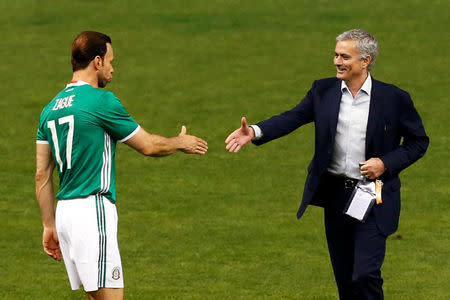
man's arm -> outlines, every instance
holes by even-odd
[[[425,132],[421,119],[408,93],[402,91],[399,97],[401,97],[401,104],[400,129],[400,133],[403,138],[403,142],[397,149],[378,158],[372,158],[362,163],[361,174],[366,176],[370,179],[374,179],[379,177],[386,172],[391,176],[396,176],[404,169],[416,161],[424,155],[427,149],[429,143],[429,139]]]
[[[303,125],[314,121],[313,92],[316,85],[315,81],[312,87],[308,92],[304,99],[296,106],[292,109],[263,121],[249,127],[244,116],[241,120],[241,127],[232,132],[225,141],[227,151],[237,153],[244,145],[251,141],[256,145],[260,145],[268,142],[272,140],[283,136],[289,133]],[[256,129],[259,132],[255,132]]]
[[[36,188],[36,196],[40,207],[43,226],[43,247],[45,252],[54,259],[60,261],[61,259],[61,255],[58,238],[55,225],[54,200],[53,180],[52,179],[55,164],[52,158],[50,146],[49,144],[36,144],[36,174],[35,178]]]
[[[402,91],[401,97],[402,105],[401,110],[400,133],[403,138],[403,142],[396,150],[386,154],[380,158],[386,167],[386,171],[392,176],[396,176],[404,169],[419,159],[424,156],[429,144],[429,139],[423,126],[421,118],[414,106],[413,102],[408,93]]]
[[[186,134],[186,127],[182,125],[182,129],[179,135],[175,137],[168,138],[154,134],[151,134],[147,132],[142,128],[132,137],[124,143],[144,155],[157,157],[170,155],[176,152],[181,151],[188,154],[198,154],[202,155],[206,153],[208,149],[207,142],[200,138]]]

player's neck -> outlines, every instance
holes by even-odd
[[[88,83],[93,87],[98,88],[98,79],[97,75],[95,71],[89,70],[89,68],[85,68],[87,69],[75,71],[73,74],[72,81],[83,81]]]

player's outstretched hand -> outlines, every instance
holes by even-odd
[[[255,134],[253,129],[247,125],[246,117],[242,117],[241,122],[241,127],[237,129],[229,135],[225,141],[226,145],[226,149],[230,152],[232,152],[237,153],[241,148],[243,146],[249,142],[254,138]]]
[[[189,135],[186,134],[186,128],[183,124],[180,134],[178,136],[183,139],[182,140],[182,145],[180,150],[185,153],[190,154],[198,154],[202,155],[206,153],[208,149],[207,142],[202,139],[195,136]]]
[[[59,242],[57,234],[56,229],[55,227],[44,227],[43,236],[43,247],[45,252],[54,259],[58,261],[61,261],[61,253],[59,245]]]

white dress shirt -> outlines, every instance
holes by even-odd
[[[366,132],[369,112],[371,88],[372,84],[370,73],[360,89],[354,97],[354,99],[344,80],[341,84],[342,95],[335,137],[334,146],[331,162],[328,168],[329,172],[336,175],[344,176],[356,179],[362,179],[363,177],[360,172],[359,162],[365,161],[365,150]]]
[[[338,120],[334,144],[334,149],[330,165],[327,172],[340,176],[344,176],[360,180],[364,177],[360,173],[359,162],[365,161],[365,148],[366,132],[369,112],[372,81],[369,73],[368,76],[360,89],[354,98],[346,84],[343,80],[341,86],[342,95],[341,100]],[[264,134],[257,125],[249,125],[254,129],[255,135],[254,140],[260,139]]]

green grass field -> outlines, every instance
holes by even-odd
[[[39,210],[34,194],[35,138],[40,110],[71,79],[70,48],[74,37],[82,30],[103,31],[112,37],[115,54],[115,80],[107,87],[120,98],[129,112],[148,131],[167,136],[176,136],[184,123],[189,132],[202,137],[209,142],[209,152],[203,157],[179,154],[161,159],[147,158],[120,144],[117,152],[119,236],[128,299],[338,299],[324,235],[322,210],[311,206],[299,222],[295,217],[306,174],[306,167],[313,154],[313,125],[306,126],[288,136],[261,147],[248,146],[236,155],[226,152],[224,140],[238,125],[244,114],[251,124],[292,107],[300,101],[315,79],[334,76],[332,61],[336,35],[348,29],[360,27],[373,33],[380,42],[380,56],[371,75],[377,79],[395,84],[411,93],[431,140],[427,156],[402,173],[402,215],[398,232],[389,238],[383,272],[386,299],[450,299],[450,248],[449,173],[450,85],[448,63],[450,40],[448,14],[450,6],[446,1],[304,1],[215,1],[45,1],[1,1],[0,84],[1,137],[0,202],[0,299],[84,299],[83,292],[71,292],[63,263],[56,263],[44,254],[41,245],[42,229]]]

